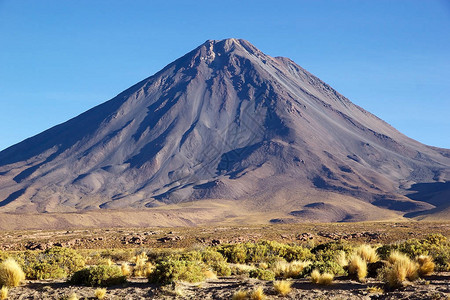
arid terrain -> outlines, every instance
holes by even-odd
[[[450,222],[368,222],[364,223],[283,224],[243,226],[150,228],[131,228],[49,231],[42,230],[24,231],[6,231],[0,237],[0,248],[4,253],[17,253],[23,251],[39,252],[57,246],[72,248],[90,259],[112,258],[113,262],[119,264],[129,254],[145,251],[150,255],[170,251],[196,251],[228,244],[234,245],[248,243],[256,243],[266,240],[277,241],[284,244],[298,245],[311,249],[319,245],[336,242],[356,246],[363,243],[375,246],[402,243],[412,239],[425,239],[431,234],[439,234],[450,239]],[[362,281],[338,274],[330,285],[323,286],[311,283],[310,277],[289,279],[292,284],[292,290],[286,297],[282,297],[274,290],[273,281],[250,278],[248,274],[225,276],[203,280],[197,283],[190,283],[181,281],[168,285],[150,283],[144,278],[129,278],[126,283],[108,287],[106,299],[231,299],[236,292],[240,290],[251,292],[261,286],[268,299],[447,299],[450,295],[450,271],[439,270],[426,277],[413,281],[400,288],[389,288],[380,278],[370,277]],[[9,290],[10,299],[67,299],[74,291],[80,299],[95,299],[94,294],[96,288],[70,284],[64,279],[49,279],[45,280],[27,280],[20,286]]]

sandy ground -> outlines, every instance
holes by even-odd
[[[292,291],[288,296],[284,297],[276,295],[271,282],[239,277],[224,277],[196,284],[180,283],[175,287],[171,286],[161,287],[147,283],[147,279],[131,279],[125,285],[107,288],[107,299],[231,299],[233,293],[241,289],[246,290],[252,290],[261,286],[269,299],[382,299],[450,299],[450,272],[442,272],[431,276],[424,280],[420,280],[400,290],[380,292],[371,292],[367,287],[374,287],[385,288],[382,283],[374,279],[370,279],[365,284],[342,277],[335,279],[331,286],[320,286],[310,283],[308,279],[302,279],[292,280]],[[10,299],[64,299],[74,291],[80,299],[95,299],[94,292],[96,288],[88,287],[72,286],[62,281],[28,281],[21,286],[10,290]]]

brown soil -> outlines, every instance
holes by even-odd
[[[123,286],[111,287],[107,289],[107,299],[213,299],[231,299],[233,293],[239,290],[252,290],[261,286],[269,299],[390,299],[449,299],[450,295],[450,271],[430,276],[426,280],[418,281],[401,289],[393,291],[382,291],[385,287],[382,283],[374,279],[370,279],[365,284],[345,278],[337,278],[330,286],[320,286],[310,283],[308,279],[302,279],[292,280],[292,292],[286,297],[281,297],[275,293],[272,282],[253,279],[234,277],[225,277],[196,284],[180,283],[175,287],[170,286],[164,287],[148,284],[146,279],[132,279]],[[75,292],[80,299],[94,299],[94,292],[96,288],[88,287],[71,286],[63,281],[29,281],[22,286],[10,290],[10,299],[61,299]],[[372,286],[382,290],[371,291]]]

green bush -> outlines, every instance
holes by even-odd
[[[41,279],[64,278],[83,268],[85,264],[85,259],[75,250],[69,248],[55,247],[41,252],[26,252],[18,256],[19,263],[21,264],[28,279]]]
[[[202,260],[206,265],[210,267],[215,271],[218,276],[230,276],[231,274],[231,269],[228,264],[225,258],[218,252],[212,249],[205,249],[201,254]]]
[[[303,277],[309,275],[315,269],[317,269],[321,274],[325,273],[329,273],[335,275],[347,275],[347,273],[344,268],[335,261],[333,260],[325,260],[327,261],[317,260],[319,261],[315,261],[311,264],[305,267],[302,274]]]
[[[249,273],[249,276],[253,278],[258,278],[256,279],[271,281],[275,280],[275,275],[273,271],[258,268],[253,270],[252,269]]]
[[[206,267],[202,261],[196,260],[187,260],[179,255],[171,256],[170,255],[167,259],[163,259],[157,262],[155,268],[152,273],[148,275],[149,282],[156,283],[165,284],[169,284],[173,283],[177,281],[198,282],[205,280],[205,275]]]
[[[408,255],[412,259],[421,255],[430,255],[434,260],[436,264],[436,269],[444,271],[450,269],[450,243],[447,238],[440,234],[430,234],[427,238],[419,240],[420,239],[410,239],[405,241],[387,245],[384,245],[376,250],[381,258],[386,260],[393,251],[399,251]]]
[[[221,253],[230,263],[250,263],[267,262],[272,260],[276,257],[283,258],[288,261],[299,260],[307,260],[313,257],[309,249],[296,245],[289,245],[280,243],[273,241],[261,241],[257,243],[251,243],[249,242],[241,244],[227,245],[223,245],[216,250]]]
[[[73,274],[69,281],[71,284],[91,286],[100,286],[105,287],[122,284],[126,282],[126,277],[122,275],[121,269],[117,266],[98,265],[100,266],[94,266],[88,267],[78,271]]]

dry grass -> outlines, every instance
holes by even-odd
[[[371,245],[363,244],[364,245],[360,245],[356,250],[356,254],[359,256],[368,263],[373,263],[378,261],[379,259],[378,255],[375,248],[374,249]]]
[[[123,275],[128,277],[129,276],[131,275],[132,270],[129,264],[127,263],[122,263],[121,266],[121,270]]]
[[[5,286],[3,286],[0,290],[0,300],[4,300],[8,298],[8,288]]]
[[[348,270],[349,274],[357,277],[359,281],[363,281],[366,278],[367,274],[367,262],[362,258],[358,255],[353,255],[350,259],[348,265]]]
[[[278,261],[272,266],[272,270],[275,274],[276,277],[293,278],[297,277],[298,276],[303,272],[304,268],[311,264],[311,261],[293,261],[289,263],[284,261]]]
[[[73,293],[69,295],[67,299],[70,300],[79,300],[79,299],[76,293],[74,291]]]
[[[290,281],[283,280],[279,281],[274,281],[273,284],[276,293],[282,296],[286,296],[291,292],[291,288],[292,282]]]
[[[384,293],[384,291],[381,287],[373,286],[368,286],[367,289],[366,289],[369,294],[379,294]]]
[[[101,300],[105,298],[107,291],[107,289],[105,288],[97,288],[94,293],[95,298]]]
[[[399,287],[404,285],[406,280],[413,281],[418,278],[418,274],[419,264],[413,261],[406,255],[397,251],[395,251],[390,254],[388,261],[389,263],[387,267],[383,272],[384,278],[390,287]]]
[[[21,281],[25,279],[25,275],[22,269],[19,265],[14,259],[10,258],[8,258],[0,264],[0,286],[2,286],[15,287],[20,285]]]
[[[335,259],[339,266],[344,267],[348,266],[348,259],[347,259],[345,251],[341,250],[339,251],[338,251]]]
[[[134,256],[131,260],[135,265],[133,268],[132,272],[132,276],[137,277],[149,277],[147,276],[153,272],[154,266],[148,261],[148,257],[145,252],[143,252],[138,255]]]
[[[255,289],[249,295],[251,300],[262,300],[266,299],[266,295],[265,295],[262,287],[259,287]]]
[[[427,276],[431,275],[434,271],[435,267],[435,265],[432,258],[428,255],[421,255],[415,258],[419,266],[418,268],[418,272],[419,276]]]
[[[232,299],[233,300],[244,300],[248,298],[248,292],[243,290],[238,290],[240,291],[237,291],[233,294]]]
[[[203,273],[205,274],[205,278],[208,279],[217,279],[217,275],[212,271],[211,270],[207,270]]]
[[[321,274],[320,273],[317,269],[314,269],[311,273],[311,281],[314,283],[321,285],[330,285],[332,282],[334,278],[334,275],[329,273],[325,273]]]

